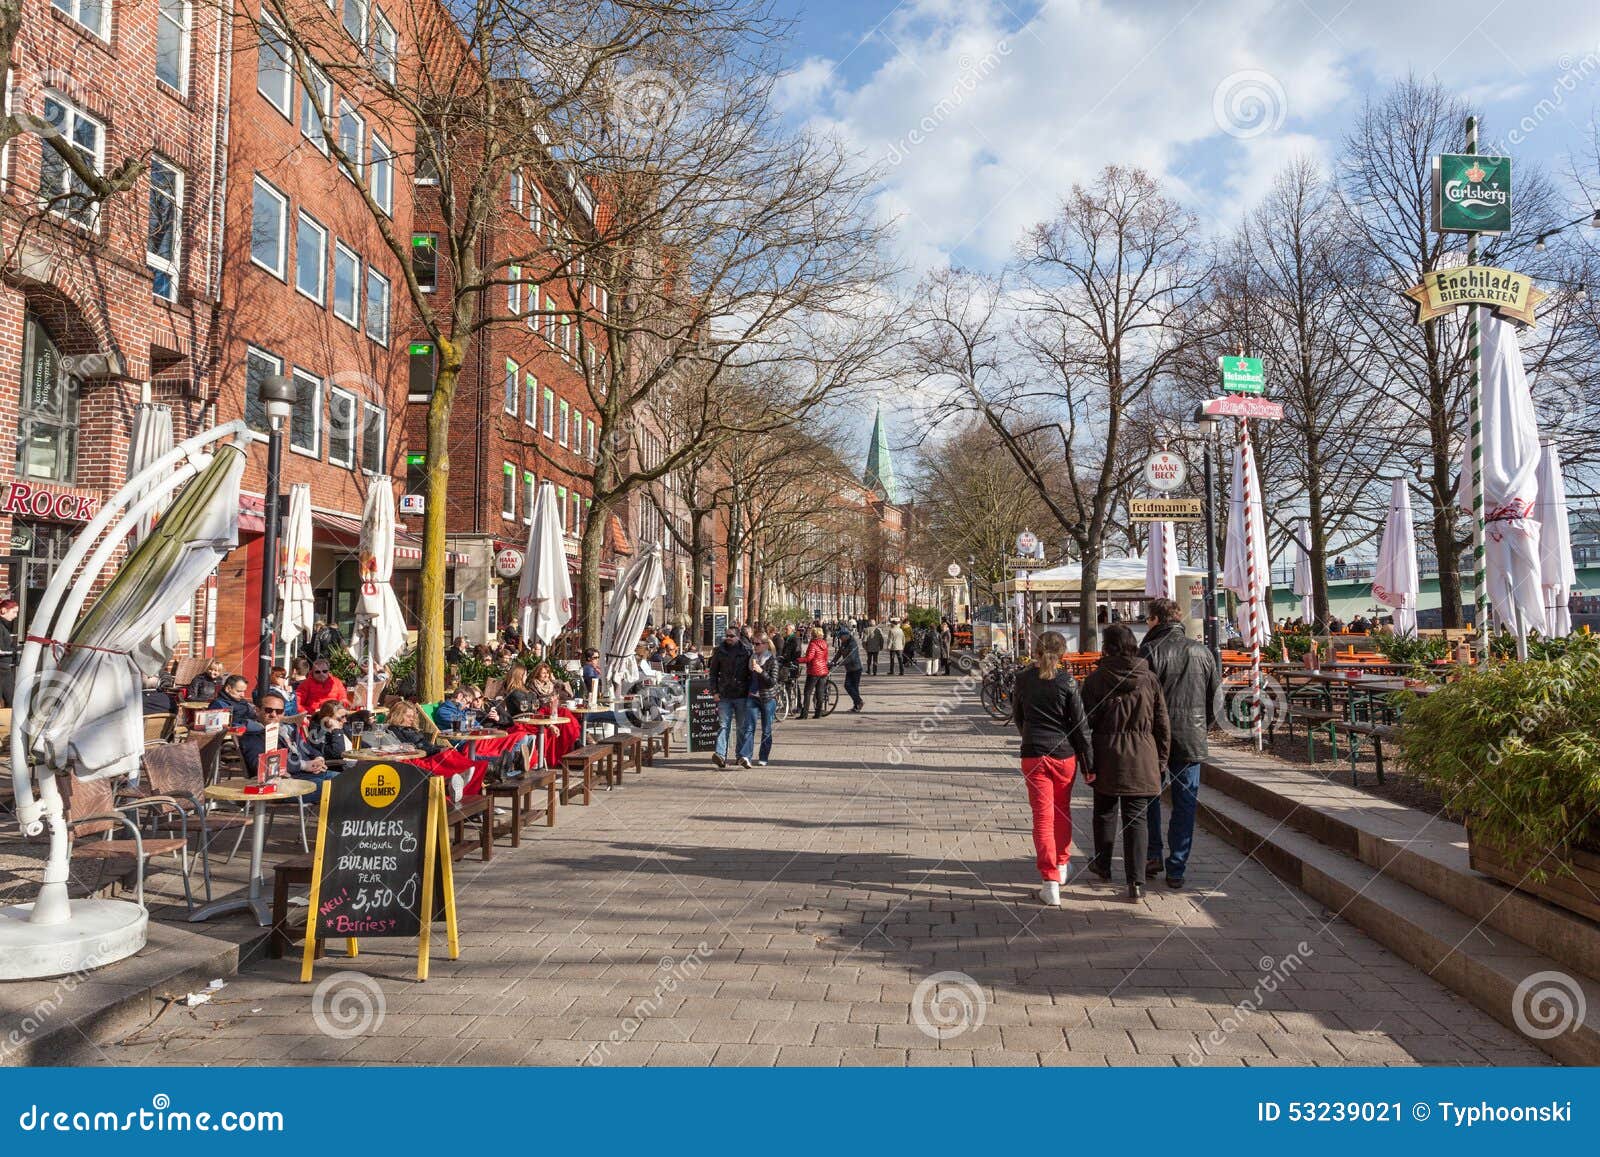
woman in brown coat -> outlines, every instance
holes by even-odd
[[[1089,868],[1106,882],[1112,880],[1111,863],[1120,812],[1124,861],[1130,899],[1137,900],[1143,894],[1148,838],[1146,814],[1150,800],[1158,795],[1170,748],[1169,718],[1161,684],[1139,653],[1137,640],[1127,625],[1115,624],[1104,631],[1101,661],[1084,682],[1083,699],[1092,734],[1093,774],[1086,777],[1093,788],[1093,819],[1095,854]]]

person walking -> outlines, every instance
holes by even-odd
[[[890,618],[885,640],[888,653],[889,667],[889,675],[904,674],[905,668],[905,658],[903,653],[905,648],[905,633],[897,618]]]
[[[1090,870],[1107,883],[1112,879],[1111,862],[1117,835],[1120,829],[1129,899],[1142,898],[1147,856],[1147,812],[1151,800],[1160,790],[1162,771],[1170,752],[1169,718],[1161,685],[1145,660],[1139,656],[1137,639],[1126,624],[1112,624],[1103,632],[1101,660],[1083,684],[1082,695],[1092,735],[1092,772],[1087,778],[1093,789],[1094,856]]]
[[[1192,845],[1197,811],[1201,761],[1208,755],[1207,732],[1213,723],[1221,677],[1211,652],[1202,642],[1187,637],[1183,629],[1182,610],[1174,600],[1153,599],[1147,610],[1148,631],[1139,651],[1161,684],[1169,716],[1172,746],[1163,769],[1163,785],[1170,793],[1172,815],[1165,843],[1166,856],[1163,861],[1162,813],[1159,793],[1148,806],[1149,844],[1145,876],[1152,878],[1164,870],[1168,888],[1182,889]]]
[[[735,628],[729,627],[711,657],[708,668],[712,689],[717,699],[719,728],[712,761],[720,768],[726,766],[731,738],[736,729],[736,756],[741,767],[750,769],[753,746],[753,729],[750,714],[750,692],[752,651]]]
[[[859,689],[863,670],[862,651],[861,646],[854,632],[846,626],[841,625],[838,630],[836,652],[833,664],[845,670],[844,689],[852,701],[851,713],[861,713],[864,705]]]
[[[930,677],[936,673],[938,662],[938,647],[937,634],[932,628],[924,626],[917,629],[918,645],[918,652],[923,659],[925,676]]]
[[[820,719],[823,714],[829,670],[828,651],[823,629],[819,626],[813,626],[810,641],[801,658],[801,664],[806,676],[800,704],[799,719],[805,719],[807,704],[811,704],[814,718]]]
[[[1060,886],[1066,882],[1072,831],[1070,799],[1074,777],[1079,768],[1090,774],[1093,756],[1085,712],[1075,681],[1065,661],[1067,645],[1062,635],[1054,631],[1040,633],[1033,648],[1034,663],[1018,673],[1012,702],[1013,722],[1021,735],[1021,767],[1032,814],[1036,864],[1041,877],[1040,900],[1049,907],[1060,905]]]
[[[768,766],[773,742],[777,708],[777,690],[779,683],[778,656],[773,649],[770,635],[765,631],[759,631],[756,636],[750,667],[750,696],[753,707],[753,718],[761,724],[761,739],[755,762],[757,766]]]
[[[17,622],[19,614],[19,603],[13,599],[0,600],[0,706],[11,707],[14,697],[16,664],[18,656],[17,637]]]
[[[866,656],[866,673],[876,676],[878,672],[878,657],[883,648],[885,642],[883,629],[878,625],[875,619],[869,619],[867,625],[864,641],[864,648]]]
[[[953,649],[953,631],[949,618],[942,618],[938,627],[938,648],[940,664],[939,673],[947,676],[951,674],[950,660]]]

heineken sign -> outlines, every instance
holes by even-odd
[[[1219,357],[1218,362],[1224,391],[1261,395],[1264,391],[1265,379],[1262,359],[1240,356],[1236,357]]]
[[[1446,154],[1435,158],[1433,170],[1435,223],[1439,232],[1478,233],[1504,233],[1511,229],[1511,158],[1465,154]]]
[[[1402,292],[1416,304],[1418,325],[1465,305],[1486,305],[1501,317],[1527,325],[1534,324],[1536,307],[1548,295],[1534,287],[1531,277],[1512,271],[1484,266],[1467,266],[1427,272],[1421,284]]]

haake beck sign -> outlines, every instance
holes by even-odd
[[[13,516],[55,519],[62,521],[87,522],[98,512],[99,499],[19,481],[14,481],[8,484],[4,498],[0,503],[0,513]]]

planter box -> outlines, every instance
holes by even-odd
[[[1475,836],[1468,824],[1469,862],[1473,869],[1517,889],[1596,921],[1600,920],[1600,855],[1588,851],[1574,850],[1564,860],[1573,874],[1558,874],[1556,864],[1546,863],[1546,878],[1541,882],[1527,876],[1533,862],[1527,857],[1485,842]]]

